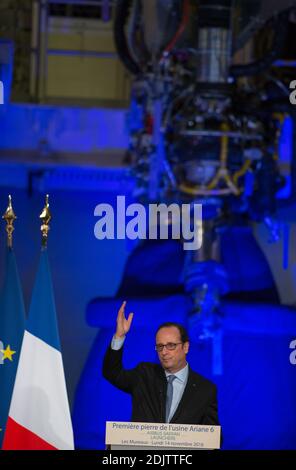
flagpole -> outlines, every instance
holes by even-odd
[[[49,223],[52,217],[51,214],[49,207],[49,196],[47,193],[45,201],[45,205],[39,217],[41,219],[42,223],[40,230],[41,230],[42,236],[42,250],[46,250],[47,247],[48,233],[50,229]]]
[[[2,217],[6,222],[7,241],[7,245],[9,249],[12,249],[12,245],[13,239],[12,234],[14,230],[14,225],[13,227],[14,222],[17,217],[14,212],[12,205],[12,199],[10,194],[8,197],[8,206],[3,216]]]
[[[25,311],[22,290],[13,249],[13,240],[14,222],[16,218],[12,205],[12,199],[10,194],[8,200],[8,206],[2,218],[6,221],[7,242],[6,255],[6,270],[0,298],[0,338],[3,344],[1,349],[0,374],[0,381],[1,387],[0,398],[0,449],[1,449],[5,438],[9,419],[9,413],[20,354],[25,326]]]

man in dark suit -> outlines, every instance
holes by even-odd
[[[126,303],[124,301],[117,315],[117,328],[111,344],[106,353],[103,366],[103,374],[105,378],[118,388],[132,395],[132,421],[143,422],[167,422],[185,424],[219,425],[217,407],[216,387],[213,383],[191,370],[186,360],[186,356],[189,349],[189,340],[186,330],[180,325],[176,323],[165,323],[160,326],[156,334],[156,349],[161,365],[150,363],[141,363],[133,369],[125,370],[122,365],[123,343],[132,323],[133,313],[130,313],[126,320],[124,311]]]

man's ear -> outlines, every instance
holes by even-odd
[[[184,350],[186,354],[188,353],[190,344],[188,341],[184,343]]]

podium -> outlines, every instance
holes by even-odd
[[[221,426],[167,423],[151,423],[129,422],[120,422],[108,421],[106,424],[106,431],[105,440],[106,446],[112,450],[203,450],[212,450],[220,448]]]

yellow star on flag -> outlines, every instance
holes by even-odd
[[[0,350],[1,353],[3,353],[3,358],[2,358],[3,360],[8,359],[11,361],[13,361],[12,356],[17,352],[10,349],[10,345],[7,345],[6,349],[4,350]]]

